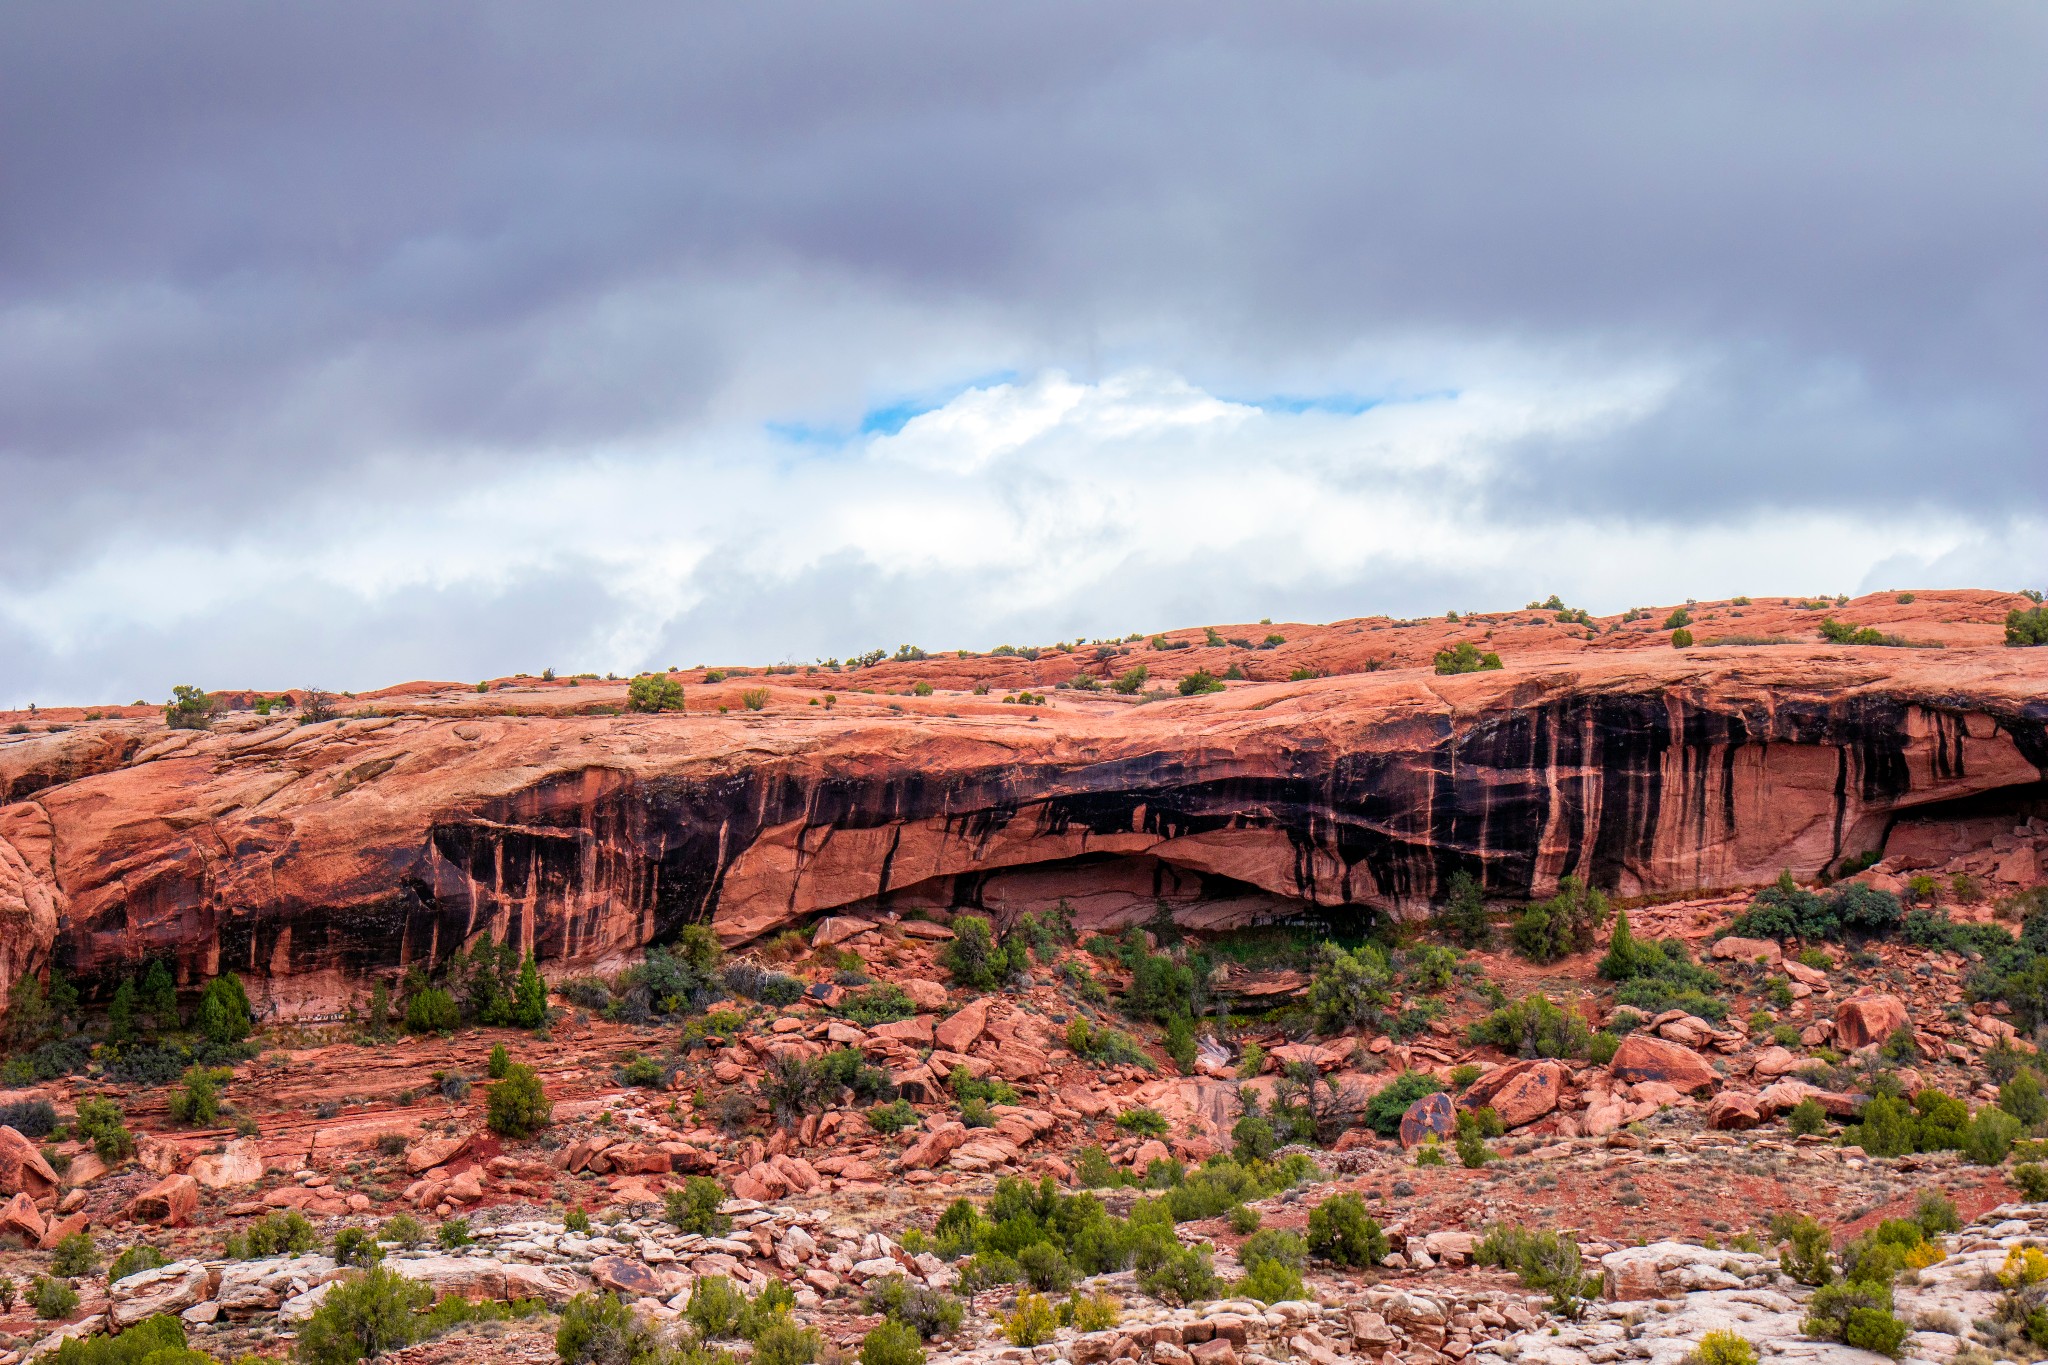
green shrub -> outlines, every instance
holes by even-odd
[[[285,1210],[271,1213],[251,1224],[242,1233],[229,1235],[224,1245],[224,1254],[231,1259],[259,1259],[279,1255],[298,1255],[314,1250],[321,1240],[312,1226],[297,1210]]]
[[[62,1365],[139,1365],[146,1360],[156,1365],[211,1365],[211,1357],[189,1349],[183,1323],[171,1314],[157,1314],[131,1326],[115,1337],[100,1333],[85,1338],[64,1340],[47,1359]],[[11,1306],[11,1293],[0,1296]]]
[[[683,686],[663,675],[652,673],[637,675],[629,682],[626,707],[631,712],[654,713],[686,710]]]
[[[954,936],[941,950],[940,961],[948,970],[956,984],[971,990],[983,992],[997,989],[1006,983],[1011,973],[1010,955],[998,945],[988,919],[977,915],[959,915],[950,923]]]
[[[1235,1296],[1253,1299],[1265,1304],[1309,1298],[1300,1271],[1274,1261],[1264,1261],[1247,1267],[1247,1273],[1230,1288]]]
[[[866,1111],[865,1118],[871,1129],[884,1134],[892,1134],[919,1123],[919,1117],[915,1109],[906,1101],[899,1098],[886,1104],[873,1107]]]
[[[108,1268],[107,1280],[110,1285],[132,1275],[163,1266],[170,1263],[169,1259],[157,1248],[148,1244],[137,1244],[122,1251]]]
[[[202,689],[191,685],[176,685],[173,689],[173,697],[165,708],[166,726],[172,729],[209,729],[220,705]]]
[[[864,1335],[859,1350],[860,1365],[925,1365],[926,1354],[917,1332],[906,1324],[894,1321],[885,1321]]]
[[[1225,691],[1225,685],[1221,679],[1203,669],[1198,668],[1179,680],[1178,691],[1181,696],[1191,696]]]
[[[1453,649],[1437,652],[1433,661],[1434,671],[1441,675],[1454,675],[1501,668],[1503,663],[1497,653],[1480,651],[1477,646],[1468,641],[1457,643]]]
[[[1308,1222],[1306,1245],[1311,1254],[1339,1265],[1358,1267],[1377,1265],[1389,1252],[1389,1243],[1377,1222],[1367,1214],[1362,1200],[1356,1194],[1342,1193],[1330,1197],[1311,1211]]]
[[[1472,1116],[1468,1111],[1460,1113],[1455,1138],[1455,1146],[1462,1165],[1470,1170],[1481,1167],[1494,1159],[1494,1154],[1486,1145],[1482,1131],[1476,1123],[1467,1123]]]
[[[1468,1028],[1468,1042],[1490,1045],[1524,1058],[1580,1058],[1588,1056],[1593,1032],[1576,1010],[1564,1010],[1543,995],[1532,994],[1485,1017]]]
[[[1788,1112],[1787,1123],[1789,1131],[1796,1136],[1815,1135],[1824,1133],[1827,1127],[1827,1114],[1822,1105],[1812,1096],[1803,1099]]]
[[[1122,1316],[1116,1299],[1105,1291],[1084,1296],[1077,1292],[1071,1297],[1069,1306],[1073,1325],[1077,1331],[1083,1333],[1107,1330],[1118,1325]]]
[[[1186,1015],[1175,1015],[1167,1021],[1162,1046],[1183,1076],[1195,1074],[1198,1049],[1191,1020]]]
[[[740,695],[741,702],[747,710],[759,712],[765,708],[770,698],[770,692],[764,688],[755,688],[751,689],[743,689]]]
[[[2031,1067],[2022,1067],[1999,1089],[1998,1106],[2012,1116],[2025,1128],[2032,1129],[2048,1119],[2048,1097],[2044,1097],[2039,1077]]]
[[[335,1283],[311,1317],[300,1325],[294,1354],[305,1365],[350,1365],[411,1344],[416,1338],[415,1314],[431,1305],[434,1297],[431,1288],[378,1266],[359,1277]]]
[[[1962,1148],[1967,1158],[1979,1165],[1996,1166],[2005,1160],[2022,1131],[2019,1121],[2001,1108],[1987,1106],[1976,1114],[1965,1133]]]
[[[950,1293],[914,1284],[903,1275],[891,1275],[868,1283],[865,1303],[866,1311],[881,1314],[890,1321],[907,1326],[920,1338],[929,1340],[951,1335],[959,1330],[964,1318],[964,1304]]]
[[[1692,648],[1694,644],[1694,637],[1692,632],[1688,629],[1681,627],[1672,631],[1670,642],[1672,647],[1678,649]]]
[[[487,1127],[504,1137],[523,1138],[548,1125],[552,1116],[552,1105],[536,1072],[525,1064],[511,1063],[507,1065],[505,1077],[491,1085],[487,1092]]]
[[[753,1340],[755,1365],[810,1365],[818,1359],[823,1345],[821,1334],[815,1329],[800,1327],[785,1314],[779,1314]]]
[[[650,1089],[659,1089],[663,1083],[663,1068],[657,1059],[629,1052],[615,1069],[614,1076],[622,1086]]]
[[[232,1079],[232,1071],[195,1065],[185,1071],[180,1088],[172,1092],[168,1100],[169,1115],[174,1122],[196,1127],[209,1127],[217,1123],[220,1113],[219,1087]]]
[[[672,1188],[664,1193],[665,1213],[668,1221],[681,1231],[708,1236],[722,1236],[731,1229],[731,1219],[718,1211],[728,1196],[723,1186],[714,1178],[703,1176],[690,1176],[680,1188]]]
[[[779,1323],[788,1323],[790,1310],[794,1305],[794,1293],[785,1282],[771,1279],[754,1297],[744,1303],[739,1314],[738,1329],[740,1336],[755,1343],[757,1347],[765,1334]]]
[[[1176,1245],[1149,1267],[1141,1267],[1137,1276],[1138,1287],[1144,1292],[1171,1305],[1184,1305],[1215,1297],[1221,1289],[1221,1282],[1215,1274],[1209,1250],[1205,1247]]]
[[[1436,933],[1466,947],[1483,947],[1490,937],[1491,929],[1480,882],[1468,872],[1460,871],[1453,874],[1446,888],[1446,900],[1431,909],[1431,926]]]
[[[1233,1154],[1239,1162],[1246,1163],[1267,1160],[1280,1143],[1271,1123],[1264,1115],[1247,1114],[1236,1121],[1232,1129]]]
[[[210,981],[202,992],[197,1019],[200,1030],[211,1042],[223,1045],[237,1043],[247,1038],[254,1029],[251,1006],[239,977],[231,972]]]
[[[376,1263],[382,1256],[382,1249],[375,1234],[368,1229],[351,1226],[340,1229],[333,1240],[332,1255],[337,1265],[367,1267]]]
[[[738,1335],[741,1316],[746,1306],[746,1298],[727,1276],[710,1275],[699,1279],[693,1289],[685,1311],[685,1316],[699,1336],[707,1340],[727,1339]]]
[[[1798,1283],[1811,1286],[1825,1286],[1833,1281],[1835,1272],[1831,1257],[1831,1240],[1826,1229],[1810,1216],[1779,1214],[1772,1219],[1770,1230],[1773,1238],[1786,1244],[1780,1251],[1780,1266],[1785,1274]]]
[[[1923,1190],[1917,1198],[1913,1220],[1926,1238],[1959,1231],[1963,1224],[1954,1201],[1940,1190]]]
[[[1391,971],[1385,954],[1374,945],[1364,945],[1354,953],[1327,942],[1318,947],[1307,1003],[1319,1029],[1325,1033],[1337,1033],[1376,1021],[1388,1002]]]
[[[1755,1347],[1735,1331],[1728,1329],[1715,1329],[1704,1334],[1696,1348],[1685,1359],[1682,1365],[1757,1365],[1758,1357]]]
[[[1081,1189],[1114,1188],[1126,1183],[1127,1173],[1110,1162],[1100,1145],[1088,1145],[1078,1153],[1075,1160],[1076,1185]]]
[[[1014,1346],[1032,1347],[1051,1340],[1058,1327],[1057,1313],[1044,1297],[1027,1292],[1019,1295],[1014,1309],[1011,1313],[1000,1318],[1004,1335]]]
[[[1583,1274],[1582,1257],[1574,1234],[1556,1230],[1533,1230],[1496,1224],[1473,1251],[1476,1262],[1512,1269],[1525,1286],[1550,1295],[1551,1310],[1574,1321],[1582,1315],[1586,1300],[1598,1291],[1599,1276]]]
[[[2031,647],[2048,645],[2048,609],[2038,605],[2030,608],[2016,608],[2008,612],[2004,622],[2005,644],[2010,647]]]
[[[631,1365],[655,1353],[654,1335],[629,1305],[610,1292],[580,1294],[564,1305],[555,1337],[556,1354],[563,1365]]]
[[[380,1241],[408,1248],[417,1246],[426,1240],[427,1232],[420,1220],[409,1213],[400,1213],[382,1223],[377,1230],[377,1236]]]
[[[64,1280],[56,1278],[39,1278],[34,1282],[28,1301],[39,1319],[53,1321],[65,1319],[77,1310],[79,1303],[78,1293]]]
[[[439,988],[427,987],[410,992],[406,1004],[405,1024],[408,1031],[417,1034],[439,1033],[443,1034],[452,1033],[461,1023],[460,1009],[450,993]]]
[[[1149,1107],[1138,1107],[1123,1112],[1116,1118],[1116,1126],[1128,1132],[1149,1137],[1165,1137],[1171,1130],[1171,1125],[1158,1111]]]
[[[1892,1315],[1893,1300],[1890,1285],[1876,1281],[1847,1281],[1820,1286],[1811,1299],[1801,1329],[1810,1337],[1835,1341],[1886,1354],[1896,1354],[1909,1328]]]
[[[1771,887],[1765,888],[1733,923],[1729,932],[1742,937],[1836,939],[1849,932],[1872,934],[1886,932],[1900,921],[1903,910],[1896,896],[1859,882],[1847,882],[1825,896],[1799,888],[1787,871]]]
[[[92,1274],[100,1268],[101,1260],[97,1245],[89,1234],[81,1231],[68,1234],[60,1239],[53,1250],[51,1270],[54,1275],[69,1278]]]
[[[1245,1239],[1238,1249],[1238,1259],[1248,1269],[1263,1261],[1275,1261],[1291,1269],[1299,1270],[1306,1264],[1308,1249],[1300,1237],[1292,1233],[1277,1229],[1261,1229]]]
[[[464,1218],[452,1218],[442,1222],[436,1230],[436,1241],[438,1246],[445,1250],[455,1250],[472,1244],[474,1240],[468,1221]]]
[[[1443,1083],[1427,1072],[1403,1071],[1369,1099],[1364,1116],[1364,1124],[1383,1137],[1391,1137],[1399,1132],[1401,1118],[1417,1099],[1444,1090]]]
[[[1071,1287],[1074,1277],[1073,1268],[1060,1248],[1047,1242],[1037,1242],[1022,1248],[1015,1254],[1018,1267],[1033,1289],[1043,1292],[1060,1292]]]
[[[916,1004],[901,988],[891,983],[882,983],[851,994],[840,1003],[839,1012],[865,1027],[912,1018],[917,1012]]]
[[[136,1146],[134,1138],[126,1126],[121,1109],[113,1101],[89,1097],[78,1100],[71,1133],[79,1141],[90,1143],[101,1160],[112,1166],[133,1155]]]
[[[1149,1071],[1154,1069],[1154,1062],[1129,1035],[1113,1028],[1093,1026],[1083,1015],[1077,1014],[1070,1019],[1065,1036],[1066,1045],[1077,1055],[1090,1062],[1107,1066],[1135,1065]]]
[[[1516,950],[1534,962],[1547,963],[1594,946],[1597,931],[1607,917],[1607,898],[1598,890],[1585,886],[1576,877],[1561,878],[1557,895],[1529,906],[1516,920],[1511,933]]]

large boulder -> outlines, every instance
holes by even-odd
[[[889,1040],[930,1046],[933,1041],[934,1024],[929,1016],[919,1015],[908,1019],[875,1025],[868,1030],[872,1038]]]
[[[437,1300],[453,1296],[474,1300],[505,1300],[517,1297],[539,1297],[556,1306],[589,1287],[589,1281],[563,1268],[504,1263],[478,1256],[431,1256],[418,1258],[386,1260],[387,1269],[431,1287]]]
[[[678,1286],[672,1276],[656,1269],[635,1258],[613,1255],[595,1258],[588,1267],[591,1277],[599,1287],[624,1295],[629,1301],[643,1297],[664,1298],[675,1292]]]
[[[1764,1049],[1756,1055],[1751,1064],[1751,1074],[1767,1081],[1787,1075],[1806,1064],[1803,1060],[1782,1046],[1773,1045]]]
[[[1896,997],[1886,994],[1874,994],[1847,999],[1838,1009],[1834,1021],[1835,1040],[1842,1049],[1851,1051],[1882,1042],[1898,1029],[1908,1023],[1907,1007]]]
[[[1510,1063],[1480,1077],[1460,1098],[1459,1105],[1469,1111],[1491,1106],[1508,1128],[1524,1125],[1555,1111],[1559,1106],[1568,1072],[1562,1063],[1551,1060],[1526,1060]]]
[[[898,1160],[898,1169],[906,1171],[932,1168],[944,1161],[967,1140],[967,1132],[964,1126],[957,1123],[945,1122],[915,1141]]]
[[[1622,1301],[1638,1301],[1679,1297],[1695,1291],[1739,1289],[1747,1278],[1774,1263],[1762,1255],[1712,1249],[1680,1242],[1659,1242],[1624,1249],[1602,1256],[1603,1292],[1607,1298]]]
[[[517,1262],[508,1262],[502,1265],[508,1299],[539,1299],[552,1308],[558,1309],[574,1298],[591,1290],[591,1281],[582,1274],[563,1266],[546,1266]]]
[[[52,1217],[46,1224],[37,1249],[44,1250],[53,1250],[64,1237],[87,1231],[90,1224],[90,1214],[81,1210],[65,1217]]]
[[[964,1053],[979,1039],[987,1026],[989,1003],[985,996],[976,1000],[940,1023],[933,1034],[936,1046],[947,1051]]]
[[[233,1318],[245,1318],[261,1312],[274,1312],[285,1302],[333,1279],[338,1269],[333,1259],[320,1255],[304,1255],[225,1263],[214,1297],[223,1312]]]
[[[40,1245],[47,1224],[33,1201],[26,1193],[16,1192],[0,1208],[0,1232],[12,1233],[30,1245]]]
[[[33,1201],[52,1193],[58,1188],[58,1177],[34,1143],[12,1127],[0,1126],[0,1196],[25,1192]]]
[[[179,1174],[166,1177],[137,1196],[130,1204],[129,1213],[134,1220],[177,1226],[187,1225],[198,1211],[199,1183],[189,1174]]]
[[[914,978],[905,978],[896,983],[920,1010],[942,1010],[948,1006],[948,994],[945,987],[935,982]]]
[[[253,1138],[241,1138],[227,1143],[221,1154],[201,1156],[193,1161],[189,1173],[201,1186],[216,1190],[246,1186],[258,1183],[264,1175],[265,1165],[257,1140]]]
[[[206,1266],[198,1261],[183,1260],[123,1278],[109,1287],[111,1323],[118,1329],[125,1329],[158,1314],[180,1313],[205,1299],[209,1285],[209,1274]]]
[[[410,1146],[405,1154],[407,1169],[414,1174],[418,1174],[445,1164],[467,1150],[476,1135],[473,1131],[448,1135],[424,1136]]]
[[[1829,1116],[1840,1119],[1852,1119],[1861,1105],[1859,1097],[1845,1093],[1825,1091],[1802,1081],[1786,1078],[1777,1081],[1759,1091],[1755,1097],[1755,1104],[1761,1116],[1766,1119],[1788,1112],[1808,1097],[1815,1099]]]
[[[1438,1092],[1421,1097],[1415,1101],[1400,1119],[1399,1138],[1403,1148],[1413,1148],[1431,1137],[1442,1139],[1450,1137],[1455,1130],[1454,1110],[1449,1094]]]
[[[1632,1034],[1622,1040],[1610,1063],[1610,1073],[1619,1082],[1662,1081],[1687,1094],[1719,1085],[1719,1076],[1699,1054],[1680,1044],[1639,1034]]]
[[[1761,1119],[1755,1095],[1744,1092],[1729,1090],[1718,1093],[1709,1104],[1707,1112],[1707,1125],[1710,1129],[1728,1131],[1747,1129],[1757,1126]]]
[[[1742,963],[1759,963],[1770,968],[1777,968],[1783,963],[1783,953],[1779,944],[1772,940],[1727,936],[1716,941],[1711,948],[1711,958]]]

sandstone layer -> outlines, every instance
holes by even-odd
[[[1499,899],[1542,896],[1570,875],[1623,895],[1729,887],[1835,866],[1907,832],[1914,849],[1949,848],[2048,811],[2048,653],[1973,643],[2006,598],[1956,593],[1947,649],[1849,648],[1817,644],[1671,649],[1664,634],[1618,630],[1585,647],[1510,654],[1503,669],[1453,677],[1398,665],[1147,702],[1089,691],[1056,691],[1042,707],[964,692],[892,696],[865,686],[887,669],[741,680],[768,693],[762,710],[742,707],[736,683],[692,686],[684,714],[621,715],[622,683],[507,687],[487,695],[421,686],[344,704],[344,718],[308,725],[235,712],[210,731],[165,731],[160,717],[117,715],[9,735],[0,753],[0,982],[52,961],[90,985],[162,957],[188,982],[231,969],[255,979],[283,1013],[345,999],[367,974],[445,955],[486,933],[532,947],[553,975],[612,960],[700,920],[737,945],[835,910],[983,908],[1002,915],[1065,898],[1097,924],[1148,918],[1160,901],[1195,921],[1324,913],[1417,913],[1463,870]],[[1336,660],[1353,632],[1343,623],[1290,641]]]

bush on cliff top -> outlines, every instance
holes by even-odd
[[[1458,643],[1454,648],[1436,653],[1434,657],[1434,671],[1441,675],[1454,675],[1502,668],[1503,664],[1498,653],[1480,651],[1473,643],[1468,641]]]

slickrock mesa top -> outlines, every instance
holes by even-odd
[[[1691,605],[1695,638],[1797,636],[1793,644],[1671,646],[1666,609],[1584,625],[1536,610],[1451,621],[1214,628],[1228,643],[1172,649],[1085,646],[1035,659],[982,655],[706,681],[685,672],[686,713],[623,714],[624,682],[509,680],[492,691],[421,683],[341,702],[342,718],[309,725],[233,711],[208,731],[167,731],[158,713],[42,713],[0,744],[0,985],[51,959],[89,979],[164,956],[187,981],[232,969],[254,978],[282,1011],[334,1002],[370,969],[445,955],[485,931],[534,947],[551,973],[607,961],[701,919],[737,945],[827,911],[975,907],[1005,915],[1067,897],[1087,923],[1131,923],[1163,901],[1192,923],[1228,924],[1318,904],[1414,914],[1464,869],[1496,896],[1546,895],[1567,874],[1628,895],[1757,883],[1788,867],[1803,876],[1901,840],[1946,848],[2038,806],[2048,768],[2048,651],[2003,648],[2000,621],[2023,598],[1995,593],[1924,593],[1808,610],[1772,603]],[[1198,669],[1248,674],[1219,693],[1152,700],[1053,687],[1080,674],[1116,678],[1142,662],[1164,684]],[[1813,635],[1824,616],[1945,648],[1839,647]],[[1440,677],[1428,657],[1462,639],[1501,653],[1504,668]],[[1001,687],[1044,687],[1045,704],[1004,703]]]

